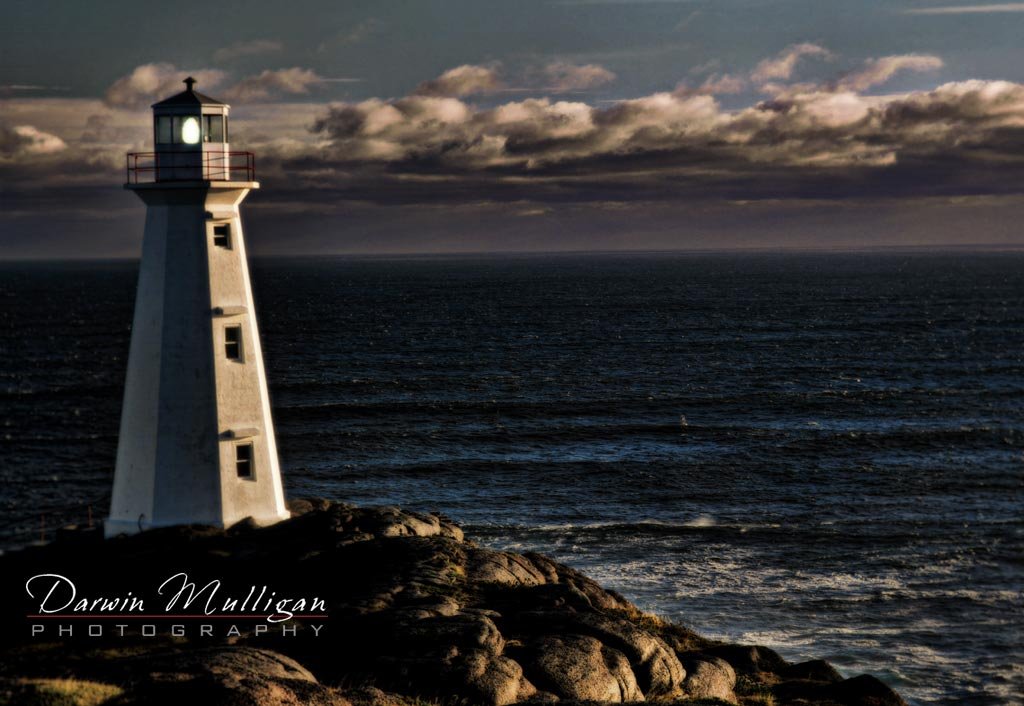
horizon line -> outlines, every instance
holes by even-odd
[[[435,251],[421,250],[399,251],[355,251],[253,254],[248,259],[256,261],[267,259],[284,260],[298,260],[316,258],[345,259],[382,258],[434,258],[457,257],[560,256],[574,255],[585,256],[629,255],[728,254],[838,254],[877,253],[937,253],[950,252],[965,253],[1024,252],[1024,243],[978,243],[972,244],[869,245],[853,246],[780,246],[684,248],[623,248],[544,250],[465,250]],[[68,255],[53,257],[0,257],[0,264],[60,262],[138,262],[142,256],[110,256]]]

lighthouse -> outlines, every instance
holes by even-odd
[[[264,525],[287,518],[263,360],[252,295],[239,206],[251,190],[256,189],[253,154],[229,150],[229,106],[194,90],[195,79],[188,77],[184,91],[153,105],[154,152],[128,154],[125,187],[140,196],[147,210],[110,511],[104,527],[107,537],[171,525],[198,524],[227,527],[248,517]]]

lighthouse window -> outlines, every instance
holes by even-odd
[[[253,447],[251,443],[240,444],[235,446],[235,458],[237,477],[243,479],[254,479],[253,464]]]
[[[156,142],[162,144],[169,144],[173,142],[172,120],[171,116],[158,116],[156,124]]]
[[[203,115],[204,125],[203,135],[206,142],[224,142],[224,119],[222,115]]]
[[[242,333],[241,326],[229,326],[225,328],[225,354],[228,359],[233,360],[241,360],[242,356]]]
[[[182,122],[184,118],[181,116],[171,116],[172,123],[171,138],[168,142],[177,143],[181,143],[180,136],[182,128]]]
[[[215,246],[226,248],[230,248],[230,228],[229,224],[219,224],[213,226],[213,242]]]

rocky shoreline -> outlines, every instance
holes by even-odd
[[[611,703],[653,701],[689,704],[896,706],[906,703],[882,682],[868,675],[845,679],[824,660],[792,664],[767,647],[718,643],[641,611],[619,594],[606,590],[579,572],[534,553],[518,554],[483,548],[465,538],[461,529],[442,515],[409,512],[394,508],[363,508],[321,500],[292,501],[293,519],[263,529],[244,524],[225,530],[200,527],[175,527],[103,542],[95,531],[67,531],[56,542],[3,555],[5,631],[0,658],[0,705],[71,704],[163,704],[416,706],[429,703],[494,706],[522,703]],[[179,634],[162,628],[153,636],[138,634],[92,637],[78,624],[78,634],[56,637],[54,629],[32,637],[23,581],[41,572],[82,577],[93,592],[123,592],[125,583],[143,585],[186,569],[201,586],[213,578],[239,585],[272,584],[278,596],[319,594],[329,617],[299,615],[284,623],[295,632],[223,634],[197,634],[191,628]]]

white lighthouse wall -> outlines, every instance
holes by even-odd
[[[108,534],[139,531],[142,522],[151,522],[153,514],[153,490],[156,455],[161,358],[163,322],[167,209],[150,208],[147,213],[132,332],[116,462],[116,470],[109,518],[105,526]]]
[[[258,523],[272,523],[289,516],[285,504],[261,347],[248,270],[245,241],[238,207],[248,190],[211,190],[205,207],[210,216],[207,226],[210,280],[210,303],[212,309],[224,312],[211,318],[215,345],[214,366],[217,394],[218,428],[221,436],[220,451],[222,512],[224,524],[230,524],[251,516]],[[225,331],[226,326],[240,326],[242,333],[242,360],[230,360],[225,353]],[[253,449],[252,478],[239,478],[236,468],[236,448],[237,444],[251,444]],[[229,248],[215,246],[213,239],[214,226],[225,224],[229,226]]]
[[[209,287],[202,189],[139,191],[148,208],[143,259],[136,307],[143,317],[142,328],[133,331],[111,515],[117,526],[108,526],[107,533],[186,523],[220,524],[223,516],[220,499],[216,396],[212,361],[213,345],[209,322]]]
[[[104,530],[108,536],[162,526],[188,524],[226,526],[250,516],[263,525],[288,517],[284,499],[238,206],[249,190],[225,185],[200,188],[140,188],[136,190],[148,207],[110,516]],[[230,323],[242,326],[242,361],[229,360],[225,354],[224,327]],[[252,443],[254,478],[240,479],[235,468],[235,444]],[[212,226],[217,223],[229,223],[231,248],[213,245]]]

